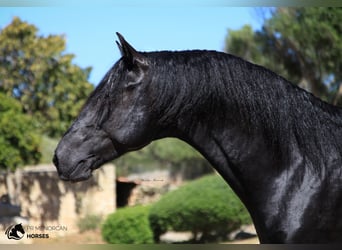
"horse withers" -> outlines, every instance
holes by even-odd
[[[122,56],[108,72],[86,102],[78,117],[60,141],[55,152],[54,161],[61,179],[69,181],[81,181],[90,178],[93,171],[104,163],[117,158],[125,153],[142,148],[154,140],[166,137],[176,137],[190,144],[202,154],[222,176],[237,194],[249,211],[253,220],[261,243],[323,243],[342,242],[342,113],[340,109],[322,101],[269,70],[229,54],[214,51],[138,52],[118,33],[119,41],[118,45]]]

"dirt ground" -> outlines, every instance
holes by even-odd
[[[37,239],[32,242],[34,244],[54,244],[58,243],[73,244],[107,244],[102,238],[100,230],[97,230],[93,231],[87,231],[83,233],[68,235],[69,236],[51,238],[47,239]],[[259,241],[257,237],[253,238],[252,238],[244,240],[240,240],[229,242],[224,242],[221,244],[259,244]]]
[[[230,242],[223,243],[226,244],[260,244],[259,239],[257,237],[253,237],[253,238],[242,240],[238,240]]]
[[[106,243],[102,238],[100,230],[99,229],[97,230],[92,231],[88,231],[81,233],[77,234],[73,234],[61,237],[57,237],[46,239],[37,239],[33,241],[33,244],[54,244],[58,243],[73,244],[106,244]]]

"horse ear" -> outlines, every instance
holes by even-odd
[[[116,41],[122,56],[129,65],[131,67],[135,66],[135,65],[139,67],[144,68],[148,67],[148,62],[146,58],[140,53],[135,50],[124,38],[120,33],[116,32],[117,35],[119,39],[120,43]]]
[[[124,57],[124,53],[123,49],[118,41],[116,41],[116,43],[120,51],[122,57],[123,55]]]

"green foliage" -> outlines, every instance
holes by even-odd
[[[149,207],[143,206],[138,206],[134,207],[131,207],[119,209],[114,213],[108,216],[104,223],[102,227],[102,233],[103,239],[109,243],[116,244],[134,244],[153,243],[153,235],[149,225],[148,216]]]
[[[274,8],[270,18],[264,20],[263,26],[260,31],[253,32],[250,26],[245,26],[241,29],[236,31],[229,30],[226,42],[226,51],[240,56],[271,69],[294,83],[298,83],[302,87],[310,91],[317,96],[336,104],[342,93],[340,86],[342,82],[342,66],[341,62],[342,52],[342,8],[311,7],[298,8]]]
[[[169,230],[180,231],[192,231],[194,235],[194,240],[207,241],[215,239],[225,239],[228,233],[236,229],[243,224],[251,222],[250,216],[245,208],[240,201],[222,178],[217,175],[209,175],[188,183],[176,190],[169,193],[164,196],[156,203],[152,205],[149,217],[151,227],[154,233],[155,240],[158,241],[160,235]],[[199,232],[202,233],[201,239],[196,239]]]
[[[38,162],[41,156],[39,148],[40,142],[40,138],[35,127],[34,120],[30,117],[21,113],[21,106],[19,102],[12,98],[0,92],[0,169],[14,170],[18,166],[26,164],[33,164]]]
[[[14,18],[11,24],[4,28],[0,32],[0,91],[19,100],[22,105],[24,112],[34,116],[37,124],[43,132],[51,136],[59,136],[65,131],[72,121],[77,115],[85,99],[94,87],[87,81],[91,68],[83,69],[72,63],[74,55],[65,53],[65,40],[64,36],[52,35],[45,37],[38,35],[38,29],[34,26],[22,21],[18,18]]]
[[[100,215],[90,214],[89,214],[84,217],[80,219],[79,220],[77,223],[78,228],[81,233],[87,231],[94,230],[98,228],[99,228],[102,218]]]

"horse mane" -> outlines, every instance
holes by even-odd
[[[310,93],[298,87],[277,74],[261,66],[254,64],[232,55],[220,52],[200,50],[173,52],[169,51],[149,52],[139,52],[148,58],[153,79],[150,89],[153,102],[151,107],[161,125],[172,126],[179,122],[185,123],[190,132],[198,123],[206,124],[209,130],[211,126],[238,126],[248,135],[262,135],[269,147],[273,149],[274,158],[286,165],[290,159],[285,159],[295,142],[304,157],[305,165],[309,165],[316,171],[320,171],[322,166],[327,165],[327,161],[332,160],[325,157],[326,152],[336,152],[336,158],[342,158],[342,144],[338,139],[342,133],[338,130],[342,127],[342,110],[319,99]],[[120,72],[125,70],[125,66],[120,59],[105,76],[88,100],[85,106],[97,107],[94,122],[94,126],[101,126],[102,122],[108,118],[112,108],[112,100],[119,90],[113,83],[120,82]],[[90,100],[92,105],[87,105]],[[86,114],[87,110],[82,113]]]
[[[263,135],[270,147],[275,148],[275,156],[286,162],[285,158],[294,137],[299,148],[304,154],[306,164],[315,166],[320,165],[325,165],[327,159],[322,157],[327,150],[335,150],[340,159],[341,145],[336,139],[336,132],[342,124],[342,116],[341,109],[331,105],[317,98],[310,93],[296,86],[275,73],[261,66],[256,65],[229,54],[219,52],[194,50],[194,51],[171,52],[167,51],[143,53],[149,59],[152,65],[156,84],[151,91],[155,91],[154,106],[155,110],[163,110],[160,119],[160,123],[171,124],[180,119],[188,119],[189,131],[197,122],[216,124],[223,126],[235,124],[241,127],[246,133]]]

